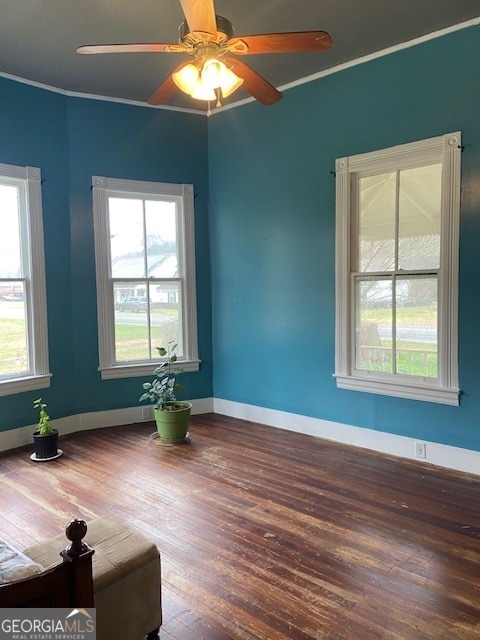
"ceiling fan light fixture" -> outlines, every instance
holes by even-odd
[[[205,83],[203,73],[199,69],[199,62],[195,63],[190,63],[184,66],[179,71],[172,73],[172,78],[177,87],[185,93],[198,100],[212,101],[216,99],[216,94],[214,90],[217,86],[213,87],[211,83]],[[222,62],[221,65],[226,68]]]
[[[216,58],[209,58],[204,64],[201,73],[201,80],[204,85],[213,89],[221,89],[222,97],[227,97],[240,87],[244,80],[240,78],[221,61]]]
[[[176,72],[172,73],[172,78],[177,87],[188,95],[192,95],[196,88],[200,80],[200,74],[196,65],[192,63],[189,63]]]
[[[222,96],[225,98],[232,94],[244,83],[244,79],[237,76],[234,72],[227,68],[226,69],[226,73],[221,86]]]
[[[200,100],[208,101],[212,101],[216,99],[216,95],[214,89],[205,85],[200,79],[196,85],[192,93],[190,94],[192,98]]]
[[[201,73],[201,81],[207,86],[213,89],[221,87],[224,75],[227,69],[223,62],[215,58],[210,58],[205,61]]]

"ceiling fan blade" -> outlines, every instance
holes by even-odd
[[[258,101],[265,106],[271,105],[281,99],[282,95],[277,89],[250,67],[241,61],[235,58],[226,58],[225,61],[230,69],[238,76],[244,80],[242,87]]]
[[[332,41],[331,37],[327,32],[321,31],[308,31],[306,32],[300,32],[280,33],[248,36],[237,38],[232,38],[227,44],[227,48],[236,54],[240,55],[253,54],[278,53],[311,52],[328,50],[332,45]]]
[[[206,32],[216,36],[217,34],[217,30],[215,12],[213,0],[180,0],[181,5],[190,31]]]
[[[148,104],[153,105],[168,104],[177,91],[179,90],[173,79],[173,74],[179,71],[191,61],[187,60],[182,62],[165,80],[148,99]]]
[[[139,43],[133,43],[131,44],[111,44],[89,45],[80,46],[76,51],[80,54],[93,54],[116,53],[134,53],[157,52],[184,52],[185,48],[181,45],[176,44],[148,43],[143,44]]]

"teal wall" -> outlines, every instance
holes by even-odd
[[[33,398],[43,394],[54,417],[137,405],[141,378],[101,381],[98,371],[96,303],[91,187],[91,175],[195,184],[197,291],[201,371],[185,375],[188,398],[217,397],[480,451],[480,351],[477,327],[480,310],[478,291],[480,224],[480,84],[474,61],[480,60],[480,29],[475,27],[366,63],[288,91],[279,103],[268,108],[252,103],[205,118],[201,116],[64,96],[0,78],[0,163],[40,166],[44,180],[43,191],[50,357],[53,376],[51,389],[0,398],[1,430],[34,423]],[[459,332],[460,408],[336,389],[334,379],[334,334],[335,184],[331,173],[336,158],[438,135],[459,129],[463,133]]]
[[[50,389],[0,397],[0,431],[34,423],[36,415],[32,407],[32,400],[41,395],[47,402],[51,418],[57,418],[78,413],[135,406],[141,393],[142,377],[102,381],[98,370],[97,320],[91,182],[92,175],[166,182],[193,183],[195,187],[195,224],[199,343],[202,364],[199,372],[185,374],[182,382],[190,399],[210,397],[212,393],[211,352],[211,307],[208,202],[207,119],[197,115],[69,97],[0,78],[0,163],[40,166],[44,182],[42,190],[45,243],[50,369],[53,375]]]
[[[221,398],[476,450],[480,450],[480,342],[477,329],[480,310],[478,291],[480,228],[480,84],[476,62],[480,59],[480,28],[473,27],[343,71],[286,92],[279,104],[266,108],[254,103],[216,114],[209,122],[209,145],[212,251],[214,397]],[[460,408],[337,389],[334,379],[334,338],[335,182],[331,174],[337,158],[443,134],[460,129],[463,135],[460,263],[459,356],[461,403]]]

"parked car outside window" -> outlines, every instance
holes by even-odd
[[[147,297],[129,297],[119,303],[118,308],[120,311],[147,312]]]

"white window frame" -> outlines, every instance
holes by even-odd
[[[164,196],[177,202],[177,209],[179,217],[179,253],[178,258],[181,263],[180,271],[183,275],[182,304],[183,356],[178,358],[179,365],[185,371],[195,371],[199,369],[196,302],[194,224],[194,193],[192,184],[175,184],[140,181],[93,176],[92,182],[96,268],[98,328],[99,352],[99,369],[102,379],[133,377],[151,375],[153,370],[152,363],[161,361],[161,358],[132,363],[115,364],[115,337],[113,287],[111,281],[110,241],[108,213],[108,198],[112,196],[117,197],[132,197]]]
[[[17,186],[20,190],[20,237],[23,273],[23,277],[18,279],[24,281],[24,300],[26,312],[27,349],[30,368],[28,373],[13,374],[9,377],[0,380],[0,396],[4,396],[49,387],[51,376],[49,369],[46,292],[43,228],[41,187],[41,172],[39,168],[26,166],[22,167],[0,163],[0,183]]]
[[[335,378],[339,388],[452,405],[459,405],[458,370],[458,259],[459,245],[461,132],[454,132],[445,135],[368,153],[337,159],[336,164],[336,331]],[[440,264],[438,279],[438,375],[437,379],[407,376],[400,374],[383,374],[355,369],[355,326],[354,287],[351,264],[354,222],[352,201],[355,181],[360,173],[382,173],[441,162],[443,168]]]

